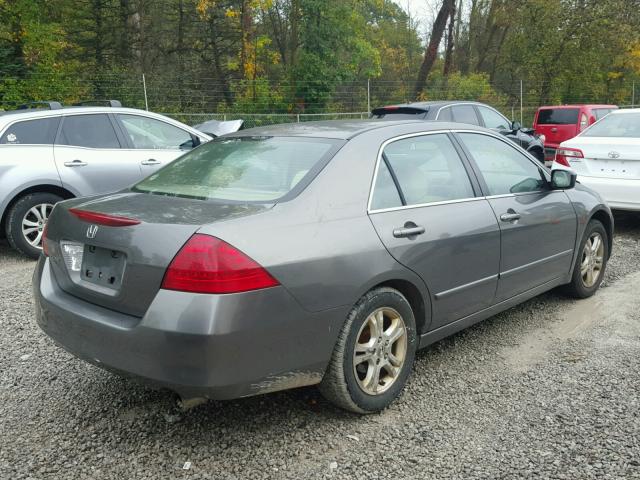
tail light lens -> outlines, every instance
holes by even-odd
[[[555,158],[555,162],[556,162],[567,167],[571,167],[570,162],[569,164],[570,159],[584,158],[582,150],[571,148],[562,147],[564,148],[558,148],[556,152]]]
[[[69,212],[84,221],[96,224],[115,227],[124,226],[132,226],[142,223],[138,220],[125,217],[78,209],[70,208]]]
[[[200,234],[196,234],[191,237],[174,258],[166,271],[161,288],[171,290],[199,293],[218,294],[236,293],[272,287],[279,285],[278,281],[271,276],[265,269],[249,257],[237,249],[216,237]]]
[[[580,118],[579,131],[581,131],[585,129],[588,125],[588,119],[586,114],[582,113]]]

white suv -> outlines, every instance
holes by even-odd
[[[118,191],[138,181],[197,145],[211,140],[210,136],[172,119],[146,111],[119,107],[119,102],[110,101],[108,107],[74,107],[62,108],[59,103],[51,102],[48,110],[26,109],[0,113],[0,233],[5,232],[8,240],[14,248],[31,257],[37,257],[41,249],[42,232],[54,204],[63,199]]]

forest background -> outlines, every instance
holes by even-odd
[[[370,107],[415,100],[472,99],[492,104],[513,119],[520,116],[529,124],[538,105],[569,103],[612,103],[629,106],[640,103],[640,0],[427,0],[434,14],[428,25],[420,24],[392,0],[0,0],[0,109],[8,109],[31,101],[56,100],[69,104],[84,100],[115,98],[130,106],[167,113],[193,123],[199,115],[251,114],[287,118],[339,112],[357,112],[363,117]]]

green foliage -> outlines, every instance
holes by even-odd
[[[332,111],[361,111],[366,109],[367,81],[371,80],[372,106],[410,100],[425,49],[414,22],[394,0],[0,0],[0,108],[37,100],[61,100],[68,103],[90,98],[117,98],[134,107],[145,106],[142,73],[146,75],[148,103],[152,109],[168,112],[314,113]],[[608,102],[630,104],[631,82],[640,80],[640,0],[464,0],[463,11],[454,17],[451,73],[444,77],[442,48],[422,95],[426,99],[470,99],[488,102],[507,111],[520,102],[520,79],[524,86],[524,105],[532,111],[542,103]]]

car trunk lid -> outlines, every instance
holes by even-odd
[[[640,179],[640,151],[637,146],[639,140],[632,138],[609,138],[580,136],[576,138],[574,142],[565,142],[562,146],[581,150],[584,158],[569,158],[570,166],[580,175],[622,179]]]
[[[120,193],[91,200],[82,199],[60,204],[53,213],[47,229],[47,242],[53,273],[60,287],[68,293],[89,302],[130,315],[143,316],[159,289],[167,267],[177,252],[202,225],[266,211],[272,205],[223,204],[207,201],[137,193]],[[131,220],[133,224],[109,225],[109,219]],[[87,218],[82,212],[100,215]]]

